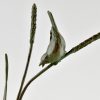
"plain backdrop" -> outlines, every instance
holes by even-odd
[[[2,100],[5,80],[4,81],[5,75],[4,71],[5,69],[5,65],[4,54],[8,52],[9,62],[9,70],[8,93],[8,100],[16,100],[16,96],[18,92],[21,80],[24,70],[28,53],[29,45],[30,28],[31,20],[31,13],[32,3],[36,3],[38,9],[37,16],[37,26],[34,46],[33,50],[29,69],[27,77],[25,83],[38,72],[43,68],[38,66],[42,55],[46,50],[49,43],[50,33],[51,24],[47,12],[49,10],[52,12],[60,32],[64,38],[66,42],[66,52],[81,42],[86,39],[100,31],[100,0],[0,0],[0,99]],[[24,95],[23,100],[100,100],[100,40],[98,40],[76,53],[69,56],[63,60],[56,66],[54,66],[42,75],[31,84]]]

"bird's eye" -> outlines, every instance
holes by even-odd
[[[50,41],[52,38],[52,32],[50,32]]]

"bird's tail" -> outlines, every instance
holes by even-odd
[[[53,16],[51,12],[49,11],[48,10],[48,14],[53,28],[57,31],[58,31],[58,29]]]

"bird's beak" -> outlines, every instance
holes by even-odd
[[[43,65],[42,64],[42,62],[40,62],[39,66]]]
[[[39,66],[43,65],[41,66],[44,67],[44,65],[41,61],[39,65]]]

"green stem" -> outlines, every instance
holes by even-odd
[[[3,100],[7,100],[7,89],[8,77],[8,57],[6,53],[5,55],[5,66],[6,64],[5,69],[5,84],[4,95]]]
[[[25,69],[24,73],[21,84],[17,97],[17,100],[19,100],[20,94],[22,90],[25,80],[27,74],[30,61],[32,51],[33,45],[31,43],[30,47],[28,57]]]
[[[36,24],[36,18],[37,8],[35,4],[33,4],[32,9],[31,23],[30,37],[30,46],[27,60],[25,69],[21,83],[20,88],[18,93],[17,98],[16,100],[19,100],[20,95],[25,81],[28,70],[31,56],[33,47],[34,40],[35,36]]]

